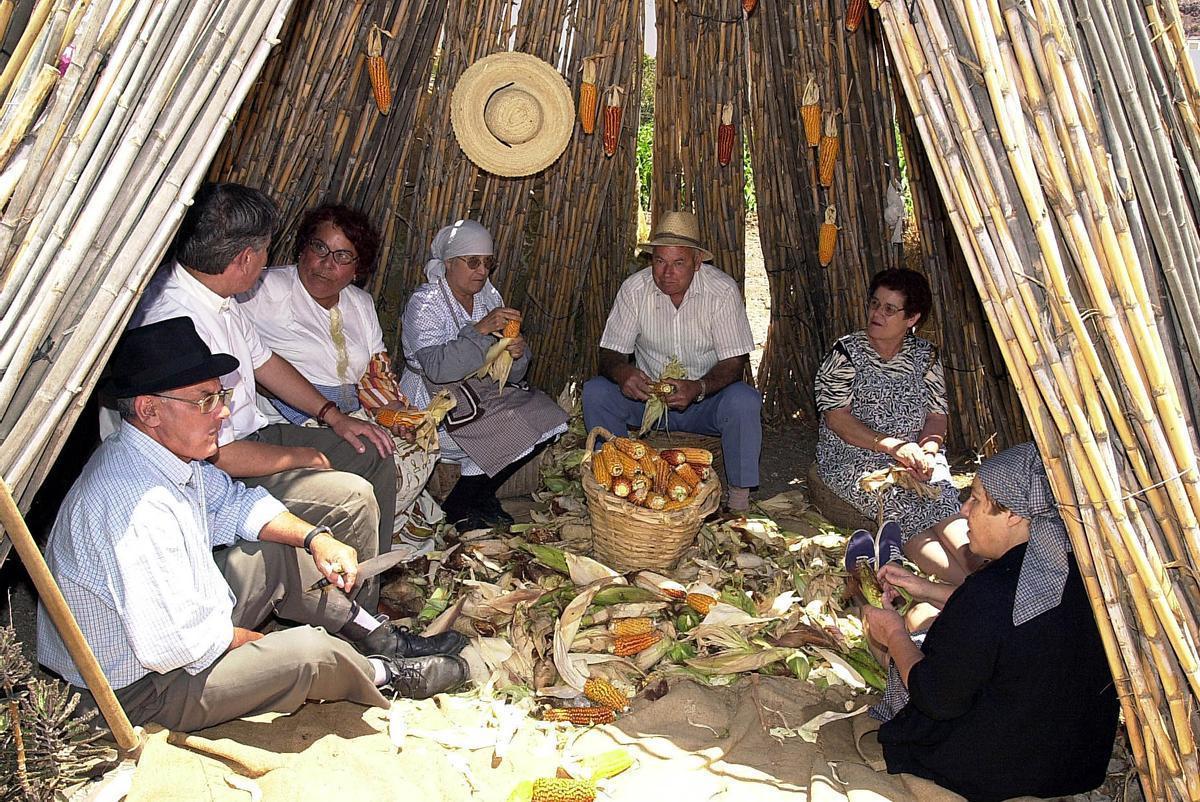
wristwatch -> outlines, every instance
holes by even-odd
[[[321,534],[326,534],[333,536],[332,530],[327,525],[318,525],[309,531],[306,535],[303,541],[303,547],[306,552],[311,555],[311,544],[315,537]]]
[[[703,401],[706,396],[706,387],[705,383],[703,379],[699,379],[698,381],[700,385],[700,392],[693,401],[693,403],[697,403]]]

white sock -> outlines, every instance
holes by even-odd
[[[351,622],[363,628],[368,635],[383,624],[379,619],[372,615],[356,603],[353,608],[353,613]]]
[[[380,687],[387,683],[389,671],[385,663],[380,658],[369,658],[369,661],[374,671],[374,677],[373,682],[376,687]]]

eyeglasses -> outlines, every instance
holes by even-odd
[[[223,388],[219,391],[208,394],[198,399],[187,399],[169,395],[154,393],[148,394],[153,396],[187,403],[198,407],[201,414],[210,414],[226,405],[234,392],[232,388]]]
[[[881,309],[886,317],[892,317],[906,310],[902,307],[897,307],[890,303],[882,303],[873,296],[867,302],[868,309],[873,312]]]
[[[473,271],[484,269],[490,274],[495,271],[498,262],[494,256],[471,256],[469,257],[456,257],[466,264],[469,269]]]
[[[309,240],[306,244],[308,248],[312,253],[320,258],[324,258],[330,256],[336,264],[343,265],[348,265],[358,261],[359,257],[354,252],[345,249],[331,250],[323,241],[314,238]]]

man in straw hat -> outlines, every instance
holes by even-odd
[[[627,279],[620,289],[602,335],[599,358],[600,374],[586,383],[582,394],[586,427],[601,426],[617,434],[641,424],[645,403],[668,362],[674,357],[683,365],[687,378],[670,380],[675,391],[665,399],[668,408],[667,429],[721,436],[729,488],[728,509],[738,511],[748,509],[750,489],[758,485],[761,444],[761,395],[742,380],[754,342],[740,289],[734,280],[708,263],[714,256],[701,245],[698,221],[691,212],[664,212],[649,242],[639,244],[640,253],[651,255],[651,265]]]
[[[456,632],[429,639],[409,637],[400,651],[396,639],[353,644],[327,633],[359,634],[354,601],[358,556],[355,549],[292,514],[263,488],[248,488],[211,464],[231,393],[218,379],[238,368],[235,356],[211,353],[188,318],[178,317],[128,331],[117,345],[106,390],[118,399],[121,427],[101,444],[64,500],[45,549],[48,564],[101,667],[133,723],[155,721],[171,729],[192,730],[267,711],[292,712],[309,699],[342,700],[387,707],[382,689],[421,699],[462,684],[467,675],[466,662],[454,655],[467,641]],[[50,618],[39,610],[38,660],[77,687],[84,684]],[[272,615],[306,625],[263,634],[254,630]],[[324,576],[336,588],[320,593],[306,590]]]
[[[1025,442],[981,464],[963,511],[970,526],[970,550],[989,562],[956,587],[923,579],[892,562],[878,572],[890,602],[897,586],[942,610],[918,647],[893,609],[863,608],[870,637],[888,651],[890,666],[885,698],[870,714],[885,721],[878,733],[889,772],[918,774],[973,800],[998,800],[1021,796],[1056,797],[1091,791],[1104,781],[1117,725],[1118,702],[1092,609],[1037,448]]]

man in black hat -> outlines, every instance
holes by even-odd
[[[106,389],[117,399],[123,423],[96,451],[63,502],[46,547],[47,562],[116,695],[134,723],[154,721],[172,729],[195,730],[261,711],[292,712],[309,699],[342,700],[387,707],[381,688],[418,699],[461,685],[467,675],[466,662],[455,655],[467,642],[458,632],[426,639],[388,629],[383,637],[369,637],[355,647],[329,632],[361,636],[360,611],[354,603],[359,554],[322,526],[315,526],[291,514],[263,488],[247,488],[207,461],[217,451],[217,433],[229,414],[228,397],[218,378],[237,369],[237,360],[228,354],[212,354],[188,318],[178,317],[128,331],[116,348]],[[84,684],[51,620],[39,609],[38,660],[76,686]],[[305,625],[264,635],[254,630],[272,615]],[[305,592],[324,576],[337,590]]]

